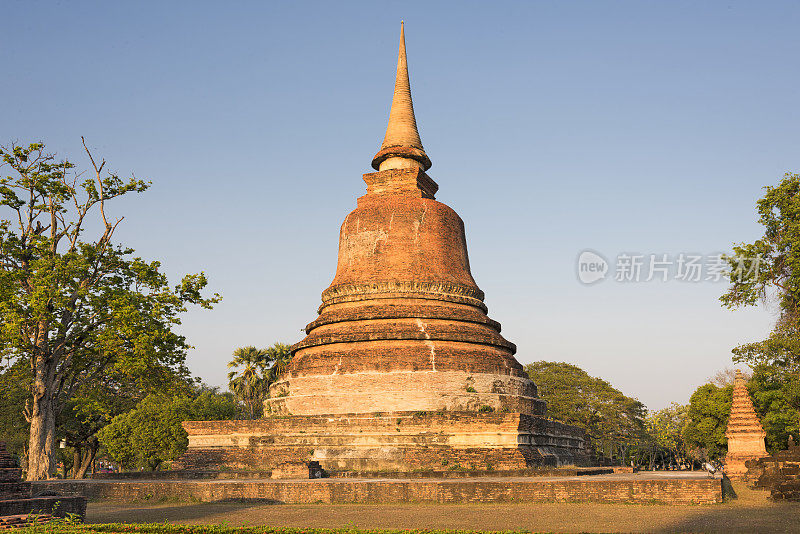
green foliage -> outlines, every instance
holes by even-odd
[[[109,372],[131,377],[151,374],[163,368],[182,369],[188,345],[184,337],[172,331],[180,323],[179,316],[192,304],[208,308],[220,300],[217,295],[205,299],[201,293],[207,282],[204,274],[187,275],[173,289],[160,269],[160,264],[135,257],[132,249],[111,242],[121,218],[109,219],[109,202],[127,194],[144,192],[150,184],[136,179],[124,180],[112,173],[105,172],[105,161],[98,163],[86,148],[92,170],[89,176],[73,171],[74,165],[46,153],[42,143],[0,149],[1,166],[10,173],[0,178],[0,314],[0,356],[12,362],[24,361],[31,374],[27,417],[31,422],[28,479],[46,478],[52,467],[56,418],[81,388],[104,381]],[[89,229],[97,227],[96,238],[88,239]]]
[[[538,387],[539,396],[548,402],[549,415],[554,418],[584,428],[591,439],[595,447],[602,448],[607,444],[623,455],[632,446],[646,437],[644,419],[647,408],[635,398],[628,397],[604,380],[593,377],[581,369],[568,363],[539,361],[525,366],[525,370]],[[610,451],[608,455],[614,455],[614,451]]]
[[[687,422],[682,434],[686,447],[690,449],[697,449],[691,453],[695,458],[702,459],[717,460],[723,458],[727,451],[727,441],[725,433],[731,406],[733,386],[718,387],[712,384],[706,384],[699,387],[691,397],[687,417]]]
[[[669,407],[648,414],[646,420],[648,432],[658,446],[668,451],[679,461],[686,457],[686,449],[682,435],[683,430],[688,422],[688,415],[689,407],[685,405],[681,405],[677,403],[672,403]]]
[[[100,431],[99,438],[113,458],[127,469],[143,467],[153,470],[166,461],[174,459],[184,452],[188,444],[187,437],[180,423],[189,418],[191,400],[186,397],[169,397],[158,395],[145,397],[132,411],[116,417],[111,423]]]
[[[189,416],[189,420],[207,421],[208,420],[225,420],[236,419],[239,414],[237,403],[233,394],[229,393],[220,393],[213,389],[204,389],[192,402]]]
[[[724,305],[730,308],[755,305],[769,299],[774,299],[778,306],[779,318],[769,337],[763,341],[745,344],[734,349],[734,360],[748,363],[752,366],[762,363],[800,363],[800,175],[787,173],[777,186],[765,188],[766,194],[757,203],[759,221],[764,227],[764,236],[751,244],[742,243],[733,247],[733,254],[728,257],[731,287],[720,299]]]
[[[233,418],[237,412],[237,407],[232,395],[219,393],[206,389],[194,398],[183,395],[169,396],[161,394],[150,395],[137,404],[134,409],[115,418],[98,433],[99,440],[106,448],[111,457],[126,469],[144,468],[155,470],[164,463],[175,459],[185,452],[188,444],[186,432],[180,424],[187,420],[217,420]]]
[[[799,433],[798,424],[798,411],[796,407],[800,404],[800,382],[797,378],[798,374],[797,363],[786,366],[778,363],[770,364],[761,363],[755,367],[752,379],[747,385],[755,408],[766,434],[765,440],[767,449],[770,453],[786,449],[789,435],[797,437]]]
[[[0,366],[0,405],[0,441],[5,442],[8,452],[23,458],[27,447],[29,429],[23,413],[23,407],[27,398],[30,394],[30,372],[23,362],[17,362],[6,366]]]
[[[242,347],[235,350],[233,354],[234,358],[227,366],[233,370],[228,373],[229,388],[243,406],[246,414],[251,419],[261,416],[263,409],[263,402],[269,393],[269,386],[280,378],[288,367],[291,357],[290,345],[282,343],[275,343],[272,347],[261,349],[251,346]]]

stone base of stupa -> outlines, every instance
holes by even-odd
[[[744,456],[740,455],[736,456],[727,455],[725,459],[725,474],[732,480],[747,480],[748,469],[745,463],[752,460],[756,460],[760,457],[750,455]]]
[[[469,470],[510,470],[549,466],[588,465],[587,441],[581,429],[541,417],[517,413],[427,412],[404,411],[367,414],[340,414],[305,416],[275,416],[257,420],[219,421],[187,421],[182,424],[188,433],[189,449],[174,466],[180,469],[252,470],[276,472],[299,471],[309,462],[316,461],[328,472],[395,472]]]

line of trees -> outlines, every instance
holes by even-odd
[[[722,460],[727,452],[726,429],[732,401],[733,371],[726,369],[699,387],[692,395],[688,404],[673,403],[662,410],[650,411],[638,400],[627,396],[602,379],[593,377],[580,368],[568,363],[539,361],[526,366],[526,370],[539,388],[539,395],[548,402],[549,417],[583,428],[591,440],[595,462],[602,464],[634,465],[649,469],[659,468],[698,467],[702,462]],[[766,433],[766,444],[769,452],[786,449],[789,435],[798,436],[798,384],[796,374],[781,367],[763,365],[756,367],[748,384],[748,389]]]

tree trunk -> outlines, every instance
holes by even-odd
[[[85,478],[87,470],[91,467],[93,468],[94,462],[99,445],[96,439],[89,443],[86,451],[81,460],[74,469],[75,471],[74,479],[81,479]]]
[[[41,396],[34,395],[30,417],[30,433],[28,459],[27,481],[31,481],[48,479],[53,471],[54,464],[55,428],[55,412],[52,400],[49,395],[45,394]]]
[[[72,464],[71,473],[72,478],[79,478],[77,475],[80,467],[83,454],[82,447],[76,444],[77,445],[73,445],[73,460]]]

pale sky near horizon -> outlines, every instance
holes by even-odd
[[[146,259],[160,259],[171,278],[203,269],[224,300],[213,310],[187,313],[182,329],[194,346],[187,363],[207,383],[223,386],[230,353],[238,346],[300,341],[302,326],[315,319],[321,293],[335,273],[339,225],[365,189],[362,179],[384,135],[393,86],[400,20],[404,18],[413,97],[422,140],[434,166],[428,173],[441,187],[436,199],[454,208],[465,222],[473,276],[485,293],[490,316],[502,323],[504,336],[518,345],[518,361],[553,360],[574,363],[655,409],[681,401],[718,370],[732,365],[730,349],[767,335],[773,318],[769,309],[730,311],[719,306],[725,283],[668,281],[620,282],[614,280],[617,255],[712,255],[761,235],[754,206],[765,185],[777,183],[785,171],[800,172],[798,3],[794,2],[272,2],[9,2],[4,3],[0,31],[1,83],[0,143],[41,141],[85,168],[80,136],[117,172],[154,181],[151,190],[110,210],[126,216],[117,236]],[[612,263],[607,279],[589,287],[578,282],[576,258],[586,248],[598,252]]]

